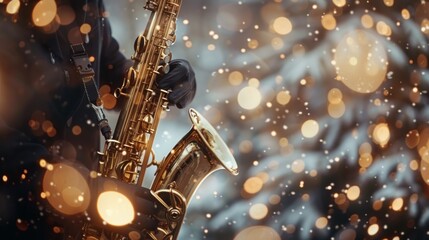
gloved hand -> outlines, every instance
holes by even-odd
[[[152,215],[155,215],[157,211],[156,201],[151,194],[149,189],[132,184],[129,184],[115,179],[100,177],[92,180],[91,185],[91,196],[93,196],[87,212],[92,225],[103,228],[103,229],[114,233],[118,233],[126,236],[133,231],[139,233],[143,236],[145,231],[155,230],[158,222]],[[131,202],[134,208],[134,220],[129,224],[122,226],[117,226],[106,224],[101,217],[97,209],[97,199],[100,194],[107,191],[116,191],[126,196]]]
[[[169,65],[170,69],[168,73],[163,76],[159,77],[157,81],[158,86],[162,89],[169,90],[173,90],[168,96],[169,103],[172,105],[175,105],[179,108],[183,108],[189,104],[193,99],[195,95],[196,89],[196,85],[195,74],[190,64],[187,60],[180,59],[170,60]]]

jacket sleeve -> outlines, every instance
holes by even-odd
[[[120,51],[119,43],[117,41],[112,35],[112,31],[110,22],[108,18],[104,17],[102,20],[102,39],[101,59],[100,68],[101,84],[107,84],[111,85],[113,89],[121,86],[125,71],[133,64],[131,59],[127,59]],[[102,13],[105,13],[105,8],[102,0],[99,7]]]

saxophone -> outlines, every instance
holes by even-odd
[[[150,239],[176,239],[185,215],[187,206],[193,194],[202,181],[213,172],[220,169],[225,169],[234,175],[238,174],[237,165],[230,151],[216,131],[204,117],[194,109],[189,109],[189,114],[192,124],[190,131],[182,138],[161,162],[157,162],[152,147],[162,112],[168,110],[168,89],[157,88],[156,81],[158,75],[167,73],[172,55],[169,48],[176,40],[175,30],[177,17],[181,6],[181,0],[147,0],[144,9],[152,11],[146,28],[136,39],[134,45],[134,53],[131,58],[134,62],[125,75],[122,86],[115,90],[115,97],[125,97],[127,101],[119,116],[112,139],[106,139],[103,151],[99,153],[98,175],[102,177],[114,178],[127,183],[142,186],[146,170],[150,166],[156,166],[155,177],[150,188],[153,196],[158,202],[160,209],[155,216],[159,222],[156,231],[148,232],[144,237]],[[101,239],[99,230],[87,224],[84,227],[83,239]],[[107,239],[128,239],[126,237],[113,234]]]

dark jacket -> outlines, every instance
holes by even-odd
[[[99,132],[94,113],[85,96],[81,80],[70,61],[71,54],[70,44],[82,38],[88,54],[93,60],[92,66],[96,74],[95,80],[99,86],[108,85],[113,89],[121,84],[123,73],[130,63],[119,51],[118,43],[112,36],[109,22],[105,17],[105,10],[101,0],[74,1],[57,1],[58,17],[56,23],[43,27],[32,26],[31,14],[36,1],[22,1],[18,14],[12,15],[5,12],[5,4],[1,4],[0,35],[0,175],[0,234],[2,239],[50,239],[63,237],[63,222],[65,218],[74,223],[81,220],[81,216],[60,216],[46,206],[45,200],[40,198],[42,194],[41,183],[43,174],[46,168],[43,160],[52,163],[63,160],[82,164],[92,170],[96,163],[93,156],[99,145]],[[85,23],[92,26],[88,36],[79,33],[79,27]],[[70,13],[76,17],[70,24],[60,25],[67,23]]]

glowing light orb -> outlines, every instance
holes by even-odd
[[[373,27],[374,23],[374,21],[372,17],[368,14],[364,14],[361,18],[361,23],[363,27],[368,28],[368,29]]]
[[[332,88],[328,93],[328,101],[332,104],[338,104],[342,102],[343,95],[340,89],[336,88]]]
[[[291,98],[290,92],[288,91],[281,91],[276,95],[276,99],[278,103],[282,105],[286,105],[290,102]]]
[[[291,166],[291,170],[295,173],[302,173],[300,172],[304,171],[305,167],[305,163],[302,159],[298,159],[294,161]]]
[[[13,0],[8,3],[6,8],[6,12],[10,14],[16,14],[18,11],[20,7],[20,1],[18,0]]]
[[[48,25],[49,24],[55,19],[57,12],[57,6],[55,1],[53,0],[40,0],[36,5],[33,10],[32,15],[32,19],[34,24],[39,27],[43,27]]]
[[[120,193],[113,191],[107,191],[100,194],[97,201],[97,209],[100,216],[105,222],[111,225],[116,226],[123,226],[132,222],[134,218],[135,213],[134,208],[130,200],[124,195]]]
[[[402,198],[396,198],[392,203],[392,205],[391,206],[394,211],[400,211],[402,208],[404,204],[404,202]]]
[[[273,28],[275,32],[281,35],[285,35],[289,34],[292,30],[293,27],[291,22],[288,18],[284,17],[279,17],[275,19],[273,23]]]
[[[429,185],[429,163],[426,161],[422,160],[420,163],[420,173],[422,178],[427,185]]]
[[[46,196],[49,203],[52,207],[64,214],[70,215],[85,211],[89,205],[90,199],[89,187],[84,177],[74,167],[64,164],[54,164],[46,167],[47,170],[44,175],[43,180],[43,191]]]
[[[314,120],[307,120],[302,124],[301,131],[302,135],[307,138],[312,138],[316,136],[318,134],[319,130],[319,124]]]
[[[229,74],[228,79],[229,83],[234,86],[237,86],[241,84],[244,78],[243,74],[241,72],[237,71],[234,71]]]
[[[345,112],[346,108],[345,104],[342,102],[340,102],[335,104],[331,103],[328,106],[328,113],[331,117],[335,118],[339,118],[343,116]]]
[[[370,225],[367,231],[370,236],[376,235],[378,233],[379,229],[379,225],[377,224],[373,224],[371,225]]]
[[[376,125],[373,131],[373,136],[374,142],[378,144],[382,147],[385,147],[388,142],[389,142],[390,138],[390,131],[388,125],[385,123],[381,123]]]
[[[320,217],[316,220],[315,225],[316,227],[320,229],[321,229],[325,228],[328,224],[328,219],[325,217]]]
[[[251,110],[255,108],[260,104],[262,97],[260,92],[258,89],[254,87],[248,86],[249,87],[244,87],[239,93],[237,97],[238,103],[242,108],[249,110]]]
[[[279,235],[273,228],[266,226],[253,226],[244,229],[237,234],[234,238],[234,240],[258,240],[262,239],[271,240],[279,240],[281,239]]]
[[[335,29],[337,24],[336,21],[335,16],[334,18],[333,14],[327,14],[323,16],[322,17],[321,22],[323,27],[327,30],[333,30]]]
[[[350,187],[347,191],[347,198],[352,201],[357,200],[359,198],[360,194],[360,190],[359,186],[354,186]]]
[[[250,177],[250,178],[246,180],[243,187],[246,192],[252,194],[254,194],[258,192],[262,189],[263,185],[263,181],[258,177]]]
[[[333,3],[338,7],[344,7],[346,5],[346,1],[344,0],[333,0]]]
[[[368,93],[376,91],[384,81],[387,71],[387,55],[384,46],[379,42],[377,40],[375,36],[363,30],[357,30],[345,36],[339,43],[336,49],[334,57],[337,73],[339,78],[346,86],[355,91],[361,93]]]
[[[416,130],[411,130],[406,134],[406,138],[405,140],[406,144],[409,148],[413,148],[417,146],[419,143],[420,139],[420,135],[418,131]]]
[[[268,213],[268,208],[265,204],[261,203],[257,203],[250,207],[249,211],[249,215],[252,219],[259,220],[260,220],[266,217]]]

